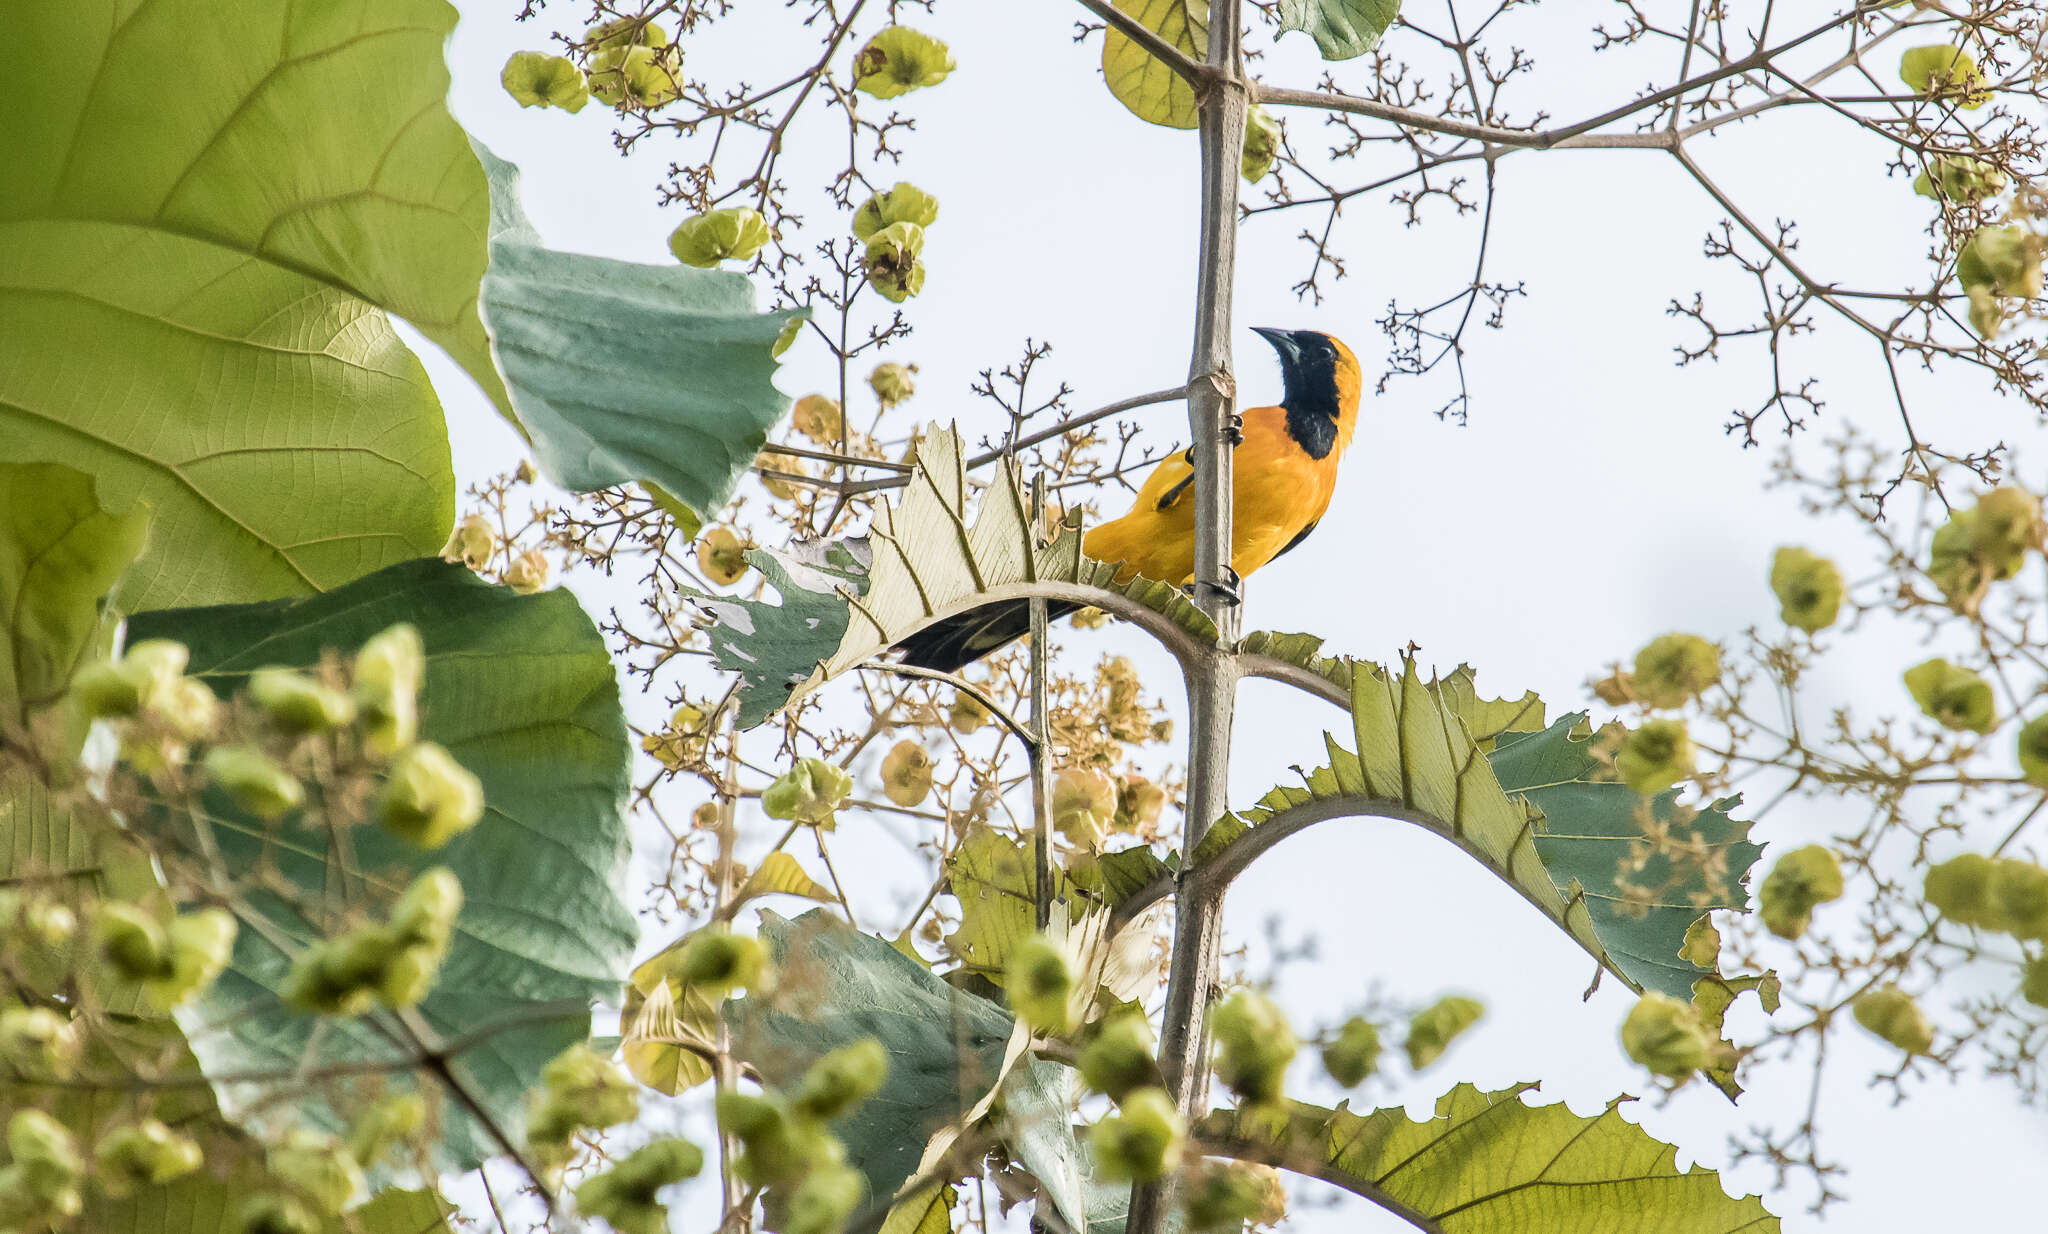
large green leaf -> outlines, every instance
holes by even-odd
[[[953,988],[886,942],[849,927],[825,909],[814,909],[793,920],[762,910],[761,934],[774,959],[779,977],[773,994],[757,994],[726,1004],[736,1056],[755,1065],[770,1085],[793,1087],[815,1060],[831,1050],[872,1035],[888,1050],[889,1068],[881,1090],[831,1127],[846,1146],[849,1162],[865,1174],[872,1200],[886,1200],[913,1174],[932,1136],[967,1116],[1000,1077],[1014,1022],[998,1005]]]
[[[1701,1167],[1678,1171],[1675,1150],[1621,1117],[1618,1100],[1592,1119],[1573,1114],[1563,1103],[1534,1107],[1520,1099],[1534,1084],[1486,1093],[1463,1083],[1438,1101],[1434,1117],[1418,1122],[1397,1107],[1359,1116],[1343,1104],[1334,1111],[1291,1102],[1282,1109],[1219,1111],[1200,1123],[1196,1136],[1208,1151],[1266,1163],[1324,1180],[1370,1199],[1421,1230],[1454,1234],[1765,1234],[1781,1227],[1757,1197],[1729,1198],[1715,1173]]]
[[[64,692],[74,671],[97,644],[108,595],[145,545],[149,521],[148,509],[138,506],[116,516],[98,503],[91,476],[54,464],[0,464],[0,613],[7,614],[0,633],[0,739],[18,725],[25,731],[29,712],[55,702]]]
[[[427,654],[422,730],[482,779],[488,806],[484,821],[437,852],[421,855],[374,826],[351,829],[345,860],[330,863],[326,846],[237,817],[222,799],[208,798],[224,857],[239,870],[270,863],[316,905],[328,890],[342,905],[378,915],[417,870],[446,864],[462,879],[466,901],[438,983],[419,1011],[432,1037],[470,1046],[448,1064],[456,1079],[510,1137],[520,1134],[523,1094],[549,1056],[587,1035],[589,999],[616,997],[637,932],[620,894],[629,844],[622,813],[630,753],[613,670],[603,639],[568,591],[525,596],[484,583],[459,566],[429,559],[396,566],[331,593],[298,601],[149,613],[132,620],[133,636],[177,638],[192,647],[191,671],[226,696],[263,664],[311,665],[328,649],[347,652],[395,621],[417,626]],[[383,1016],[321,1021],[286,1011],[276,997],[294,951],[322,933],[279,897],[251,894],[264,926],[241,930],[232,967],[182,1021],[208,1073],[409,1059]],[[438,1147],[444,1167],[467,1168],[503,1149],[486,1127],[451,1101]],[[222,1106],[236,1117],[252,1117],[267,1094],[263,1085],[223,1084]],[[330,1104],[316,1097],[296,1102],[296,1112],[321,1123],[339,1121]]]
[[[454,490],[445,427],[423,369],[391,332],[384,310],[403,316],[441,344],[495,397],[502,398],[476,308],[488,211],[483,173],[443,103],[448,77],[440,52],[456,14],[443,0],[376,0],[335,6],[280,0],[0,0],[12,68],[0,77],[0,114],[9,117],[9,170],[0,180],[0,336],[9,339],[10,361],[0,369],[0,453],[9,459],[63,461],[99,477],[102,499],[123,505],[142,495],[156,511],[150,549],[121,599],[127,609],[267,598],[328,588],[400,559],[437,551],[452,520]]]
[[[1703,809],[1679,805],[1675,788],[1648,799],[1603,773],[1586,740],[1573,740],[1571,732],[1585,717],[1569,714],[1539,733],[1503,733],[1489,761],[1503,788],[1534,803],[1545,815],[1534,836],[1535,848],[1559,893],[1584,901],[1608,955],[1633,985],[1689,1000],[1696,980],[1716,974],[1680,956],[1688,930],[1710,909],[1746,910],[1745,875],[1762,850],[1747,839],[1748,824],[1731,819],[1727,811],[1738,799],[1723,800]]]
[[[1335,817],[1380,815],[1405,819],[1445,836],[1511,885],[1632,989],[1654,989],[1689,999],[1693,980],[1708,973],[1678,956],[1687,928],[1713,907],[1742,907],[1741,877],[1758,852],[1718,807],[1689,823],[1672,810],[1670,793],[1653,803],[1617,783],[1591,783],[1591,757],[1565,735],[1583,717],[1569,716],[1540,734],[1517,733],[1511,726],[1540,715],[1540,708],[1479,700],[1467,669],[1444,681],[1425,680],[1410,660],[1396,674],[1361,661],[1317,662],[1313,640],[1283,646],[1262,639],[1259,655],[1296,654],[1319,682],[1347,682],[1355,751],[1326,736],[1326,764],[1305,775],[1302,786],[1275,788],[1249,810],[1227,815],[1208,831],[1190,860],[1226,880],[1267,847],[1306,826]],[[1651,831],[1677,825],[1670,841],[1682,845],[1698,834],[1709,846],[1708,872],[1716,871],[1729,887],[1675,884],[1663,898],[1641,902],[1642,918],[1621,911],[1616,881],[1630,842],[1652,843]],[[1504,724],[1490,756],[1466,722]]]
[[[712,637],[714,663],[739,674],[740,724],[750,728],[784,705],[934,622],[984,605],[1018,601],[1036,595],[1091,604],[1145,625],[1155,634],[1187,642],[1214,641],[1214,625],[1174,586],[1141,578],[1117,585],[1115,567],[1083,557],[1078,525],[1065,525],[1049,545],[1040,545],[1014,468],[1006,463],[970,512],[969,484],[959,437],[953,429],[933,429],[917,439],[914,468],[899,502],[877,510],[870,532],[859,540],[802,545],[786,554],[748,554],[780,594],[781,605],[715,596],[698,597],[720,622]]]
[[[1332,61],[1350,59],[1369,52],[1398,17],[1401,0],[1278,0],[1282,32],[1307,31],[1314,37],[1323,59]]]
[[[1193,87],[1169,66],[1140,45],[1111,27],[1106,30],[1102,66],[1110,92],[1137,116],[1151,123],[1182,129],[1195,128],[1198,121],[1198,107]],[[1115,6],[1198,62],[1207,56],[1208,0],[1114,0]]]
[[[755,312],[753,285],[742,274],[670,265],[643,265],[546,249],[518,205],[518,169],[475,145],[491,183],[490,265],[482,284],[482,314],[520,421],[532,436],[539,463],[556,483],[578,491],[645,481],[703,513],[723,507],[739,477],[749,468],[789,401],[773,387],[773,345],[786,324],[802,311]]]

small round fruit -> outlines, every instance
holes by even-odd
[[[1178,1158],[1185,1133],[1185,1125],[1171,1097],[1161,1088],[1149,1087],[1130,1092],[1121,1103],[1118,1113],[1098,1121],[1089,1131],[1089,1142],[1100,1177],[1109,1181],[1148,1182],[1162,1177]]]

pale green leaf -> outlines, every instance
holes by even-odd
[[[700,514],[722,508],[790,402],[773,387],[773,344],[797,311],[755,312],[753,287],[744,274],[671,265],[647,265],[548,250],[518,205],[518,171],[477,143],[476,154],[490,174],[491,203],[490,265],[482,284],[482,313],[516,413],[533,440],[537,460],[550,479],[577,492],[637,481]]]
[[[1151,55],[1144,47],[1110,27],[1106,30],[1102,66],[1110,92],[1138,117],[1151,123],[1182,129],[1196,128],[1198,115],[1194,89],[1169,66]],[[1198,62],[1207,56],[1208,0],[1114,0],[1115,6]]]
[[[1343,1104],[1334,1111],[1296,1103],[1274,1110],[1219,1111],[1201,1122],[1195,1135],[1209,1152],[1262,1162],[1329,1182],[1373,1201],[1422,1230],[1464,1234],[1765,1234],[1781,1227],[1757,1197],[1730,1198],[1713,1170],[1677,1170],[1675,1150],[1621,1117],[1618,1100],[1592,1119],[1573,1114],[1563,1103],[1531,1107],[1521,1098],[1534,1084],[1487,1093],[1462,1083],[1437,1102],[1434,1117],[1417,1122],[1399,1107],[1358,1115]]]
[[[1279,0],[1281,32],[1306,31],[1313,35],[1323,60],[1335,61],[1353,58],[1369,52],[1398,17],[1401,0]]]
[[[133,637],[174,637],[192,648],[191,672],[226,696],[262,665],[312,666],[327,649],[347,653],[393,622],[410,621],[422,634],[427,660],[421,735],[444,746],[483,782],[488,807],[483,821],[436,852],[420,853],[375,825],[351,829],[345,879],[323,846],[240,817],[216,792],[207,798],[223,855],[236,872],[266,861],[308,894],[316,917],[349,906],[377,917],[420,868],[446,864],[462,881],[466,900],[439,981],[417,1011],[435,1039],[466,1041],[452,1067],[500,1127],[519,1135],[525,1092],[547,1059],[588,1034],[588,1001],[616,998],[638,930],[620,895],[630,845],[621,811],[628,783],[629,751],[614,671],[603,638],[567,590],[524,596],[484,583],[462,567],[432,559],[405,563],[322,596],[292,602],[148,613],[131,620]],[[182,1019],[209,1073],[409,1058],[370,1018],[318,1020],[282,1009],[277,997],[293,951],[341,922],[316,926],[275,895],[251,892],[248,901],[266,925],[242,928],[231,968]],[[479,1122],[448,1101],[436,1147],[443,1168],[467,1168],[504,1150]],[[271,1092],[264,1084],[222,1084],[222,1106],[236,1118],[252,1115]],[[328,1094],[316,1093],[264,1113],[339,1124]]]
[[[697,931],[689,932],[634,969],[629,981],[620,1015],[621,1032],[620,1053],[628,1069],[641,1083],[671,1096],[709,1080],[714,1072],[705,1051],[715,1049],[719,999],[682,980],[677,971],[683,948]]]
[[[4,654],[0,663],[0,730],[28,710],[47,705],[61,697],[72,675],[97,644],[108,595],[145,546],[149,521],[148,509],[138,506],[116,515],[100,506],[92,477],[71,468],[52,464],[0,464],[0,613],[6,613]]]
[[[16,359],[0,369],[0,459],[65,462],[98,477],[101,500],[123,507],[142,497],[155,511],[151,543],[120,598],[127,610],[296,595],[332,587],[396,561],[437,551],[452,522],[454,489],[442,413],[418,361],[393,335],[385,311],[405,318],[447,349],[495,398],[502,398],[476,308],[488,213],[484,175],[443,103],[449,77],[440,53],[456,14],[443,0],[384,0],[316,7],[279,0],[82,0],[53,5],[8,0],[0,9],[13,67],[0,77],[0,114],[9,117],[8,170],[0,179],[0,331]]]
[[[784,553],[748,552],[782,599],[780,604],[701,595],[697,601],[719,620],[712,636],[713,662],[740,675],[740,725],[749,728],[790,702],[938,620],[988,604],[1012,603],[1036,595],[1095,605],[1142,624],[1159,636],[1212,642],[1215,626],[1174,586],[1141,578],[1117,585],[1115,567],[1084,558],[1077,524],[1064,525],[1049,545],[1039,545],[1015,471],[1005,464],[970,512],[967,475],[958,434],[952,429],[934,429],[917,440],[916,465],[898,502],[878,508],[869,535],[860,539],[801,544]]]
[[[1743,881],[1762,848],[1747,840],[1748,825],[1728,816],[1732,798],[1703,809],[1677,804],[1678,790],[1668,790],[1651,799],[1604,775],[1587,742],[1569,735],[1584,716],[1568,715],[1538,734],[1504,733],[1490,760],[1503,788],[1532,802],[1545,815],[1534,836],[1535,849],[1560,895],[1574,896],[1589,909],[1593,926],[1613,963],[1632,985],[1688,1000],[1696,981],[1714,972],[1681,956],[1688,930],[1710,909],[1744,910],[1748,903]]]
[[[948,1234],[952,1231],[951,1212],[959,1194],[956,1186],[933,1184],[897,1202],[889,1211],[877,1234]]]
[[[777,851],[767,855],[741,888],[736,897],[740,903],[766,895],[788,895],[826,903],[836,903],[838,898],[830,889],[813,879],[794,856],[785,851]]]

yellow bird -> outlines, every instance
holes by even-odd
[[[1242,578],[1301,543],[1318,524],[1334,496],[1339,462],[1354,435],[1363,377],[1355,356],[1341,341],[1319,331],[1255,328],[1279,353],[1283,380],[1282,403],[1248,410],[1242,417],[1242,439],[1233,454],[1232,569]],[[1191,450],[1164,459],[1143,484],[1128,513],[1090,529],[1082,542],[1087,557],[1119,564],[1119,582],[1140,576],[1185,585],[1193,582],[1196,520]],[[954,672],[1029,631],[1029,604],[1018,602],[979,608],[939,621],[899,643],[902,664]],[[1065,615],[1079,606],[1055,602],[1050,615]]]

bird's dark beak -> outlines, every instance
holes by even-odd
[[[1279,354],[1284,364],[1290,365],[1299,359],[1299,348],[1289,332],[1281,329],[1266,327],[1252,327],[1253,332],[1258,334],[1268,342]]]

